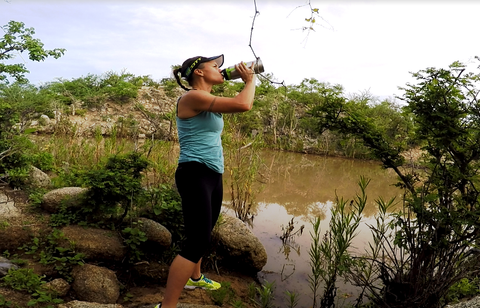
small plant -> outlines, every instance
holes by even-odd
[[[42,198],[45,193],[46,193],[46,189],[38,188],[34,189],[29,190],[29,197],[28,195],[29,201],[29,206],[31,206],[33,208],[40,208],[42,202]]]
[[[289,308],[294,308],[298,305],[299,299],[299,294],[295,292],[291,292],[287,290],[286,289],[285,294],[287,299],[287,303]]]
[[[313,227],[313,232],[310,233],[312,241],[311,241],[309,253],[310,259],[310,266],[312,273],[308,276],[313,298],[313,303],[312,307],[316,307],[318,295],[318,289],[320,285],[321,279],[322,270],[321,259],[321,252],[320,247],[321,243],[320,234],[320,225],[321,219],[317,216],[312,223]]]
[[[15,290],[23,291],[27,291],[29,293],[33,293],[40,288],[44,281],[42,281],[42,277],[34,273],[32,269],[24,268],[16,269],[10,268],[6,276],[3,277],[3,285],[11,288]]]
[[[233,300],[235,296],[235,292],[232,288],[230,283],[228,282],[221,282],[221,288],[217,290],[215,290],[207,291],[208,294],[216,306],[217,305],[223,306],[224,304],[228,304]]]
[[[132,300],[134,296],[132,296],[134,295],[130,293],[126,293],[123,298],[124,301],[127,302]]]
[[[0,224],[0,230],[3,230],[7,228],[8,226],[9,228],[9,223],[6,221],[1,221]]]
[[[275,283],[276,282],[271,282],[265,281],[261,286],[256,288],[256,292],[258,296],[258,301],[256,301],[256,304],[260,306],[258,307],[265,308],[272,308],[273,306],[274,295],[273,294]]]
[[[19,248],[24,250],[26,254],[33,255],[40,263],[45,265],[49,264],[53,265],[56,271],[65,279],[70,282],[72,281],[71,272],[73,266],[78,265],[83,265],[84,254],[79,253],[75,253],[73,243],[70,243],[70,247],[62,247],[60,243],[66,241],[64,234],[59,229],[54,229],[51,233],[44,237],[37,237],[33,238],[31,243],[23,245],[23,246]]]
[[[57,304],[59,304],[63,302],[63,300],[59,298],[56,297],[53,293],[45,291],[46,290],[36,290],[32,295],[34,298],[29,301],[27,305],[30,306],[34,306],[41,305],[41,307],[49,308],[53,308],[57,306]]]
[[[12,307],[12,302],[7,300],[6,300],[4,296],[0,294],[0,307]]]
[[[243,308],[247,307],[245,305],[245,303],[244,303],[240,300],[236,300],[232,302],[232,307],[237,308]]]
[[[140,245],[147,240],[146,234],[137,227],[126,227],[121,231],[124,235],[124,241],[128,249],[129,258],[131,262],[140,261],[144,254],[140,248]],[[138,223],[133,223],[134,226]]]

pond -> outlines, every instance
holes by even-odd
[[[371,180],[367,188],[368,200],[358,234],[353,243],[356,250],[362,252],[372,234],[366,224],[372,221],[377,210],[375,199],[382,197],[385,201],[397,196],[397,202],[401,200],[402,190],[392,185],[398,181],[393,171],[382,169],[379,162],[274,151],[264,151],[261,156],[268,170],[265,183],[257,183],[262,189],[254,198],[258,204],[254,211],[255,215],[251,229],[265,247],[268,257],[268,262],[259,274],[260,281],[275,282],[275,307],[285,307],[286,298],[285,291],[294,292],[299,295],[298,307],[311,307],[313,302],[308,276],[311,272],[308,252],[311,244],[312,220],[317,216],[321,217],[320,227],[323,234],[328,228],[331,207],[337,197],[350,200],[361,191],[358,185],[361,175]],[[337,283],[338,307],[342,307],[356,298],[356,288],[339,279]],[[292,219],[296,230],[304,226],[303,234],[298,233],[288,245],[284,245],[280,237],[284,229]],[[225,187],[225,200],[227,204],[230,199],[228,187]],[[319,287],[319,294],[323,294],[322,286]]]

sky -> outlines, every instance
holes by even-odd
[[[29,61],[27,54],[17,54],[12,63],[24,63],[31,72],[26,77],[37,86],[63,78],[69,80],[93,74],[101,75],[107,72],[126,72],[139,76],[147,75],[157,81],[171,76],[171,66],[183,63],[185,59],[195,56],[213,56],[225,54],[225,68],[241,61],[249,62],[259,56],[267,73],[272,74],[275,81],[290,85],[298,85],[306,78],[314,78],[320,82],[343,85],[346,94],[368,93],[379,98],[391,98],[404,94],[399,88],[414,81],[410,74],[429,67],[446,68],[455,60],[475,66],[474,56],[480,56],[479,26],[480,1],[468,0],[435,1],[431,0],[309,0],[284,0],[175,0],[68,0],[0,0],[0,25],[4,26],[11,20],[24,22],[26,27],[32,27],[46,49],[66,48],[65,55],[58,59],[49,58],[39,63]],[[311,7],[319,11],[312,31],[301,30],[310,25],[305,19],[311,17]]]

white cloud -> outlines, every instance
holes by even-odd
[[[401,93],[396,89],[411,80],[409,71],[416,71],[431,66],[444,67],[456,60],[468,61],[478,54],[480,43],[476,38],[480,23],[476,15],[480,8],[480,3],[471,2],[393,1],[311,1],[312,7],[318,8],[322,19],[317,18],[314,31],[308,33],[300,30],[306,23],[305,18],[310,17],[310,11],[304,0],[274,1],[256,0],[260,14],[256,17],[251,44],[256,55],[261,57],[267,73],[273,73],[276,78],[289,84],[299,84],[303,78],[315,78],[320,81],[343,85],[348,93],[369,90],[373,95],[390,96]],[[150,75],[157,80],[170,76],[170,67],[192,56],[225,54],[225,66],[242,61],[253,60],[253,54],[249,46],[252,22],[255,11],[253,1],[113,1],[48,1],[10,0],[10,2],[0,2],[0,18],[5,25],[8,20],[23,21],[27,27],[33,27],[47,48],[63,47],[67,49],[65,56],[57,60],[49,59],[42,63],[25,63],[32,73],[28,76],[33,83],[48,82],[57,77],[75,78],[89,74],[126,70],[137,75]]]

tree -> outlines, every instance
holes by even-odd
[[[478,99],[480,75],[468,72],[463,64],[455,62],[447,69],[429,68],[413,74],[418,83],[401,88],[406,93],[400,98],[407,103],[404,112],[405,119],[414,119],[414,130],[405,135],[409,138],[396,138],[370,120],[367,115],[348,103],[334,102],[320,106],[314,111],[321,127],[346,132],[361,139],[382,162],[384,167],[395,170],[400,180],[398,185],[405,188],[404,211],[394,214],[390,226],[393,234],[371,226],[381,252],[369,258],[364,258],[359,271],[353,275],[353,281],[360,285],[367,283],[371,300],[379,307],[410,307],[415,308],[440,307],[449,288],[461,279],[477,272],[472,257],[480,239],[480,184],[478,173],[480,166],[480,104]],[[412,168],[406,164],[401,154],[410,142],[420,144],[423,154],[420,168]],[[367,262],[377,275],[372,281],[362,271]]]
[[[23,63],[12,64],[5,64],[4,61],[15,58],[15,52],[22,53],[27,51],[30,60],[39,62],[44,60],[48,57],[53,57],[57,59],[63,55],[66,49],[61,48],[56,48],[52,50],[43,49],[44,44],[38,39],[33,37],[35,33],[34,28],[25,28],[25,24],[22,22],[11,21],[3,27],[1,27],[5,33],[0,42],[0,83],[9,83],[8,78],[9,76],[14,78],[18,82],[24,83],[28,81],[25,77],[25,74],[29,72]]]

